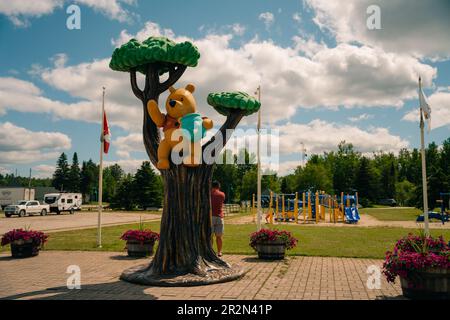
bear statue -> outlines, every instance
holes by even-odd
[[[183,162],[188,166],[195,166],[199,164],[199,154],[195,155],[194,151],[201,154],[200,141],[204,136],[206,131],[212,128],[213,124],[212,120],[205,117],[201,117],[196,111],[196,102],[192,93],[196,90],[194,84],[189,84],[184,88],[176,89],[172,87],[169,88],[170,93],[166,101],[166,110],[167,114],[163,114],[159,109],[157,102],[153,100],[148,101],[147,106],[147,110],[153,122],[159,127],[163,128],[164,137],[159,146],[157,154],[158,158],[157,168],[161,170],[169,169],[170,165],[169,158],[173,149],[186,137],[191,142],[189,154]],[[178,129],[184,129],[177,132]]]

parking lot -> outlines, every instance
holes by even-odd
[[[52,214],[45,216],[29,216],[23,217],[13,216],[9,218],[5,217],[2,211],[0,211],[0,234],[3,234],[15,228],[23,228],[28,227],[35,230],[44,231],[57,231],[78,229],[82,229],[97,226],[97,221],[98,215],[96,211],[81,211],[77,212],[73,215],[66,213],[60,215]],[[156,220],[160,218],[159,214],[117,211],[105,211],[102,215],[102,226],[140,222],[140,218],[144,221]]]

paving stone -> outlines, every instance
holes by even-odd
[[[367,274],[366,269],[370,264],[382,266],[382,260],[318,257],[296,257],[277,262],[264,262],[248,259],[248,256],[238,255],[228,255],[223,258],[230,263],[236,263],[250,270],[241,280],[207,286],[170,288],[164,287],[148,287],[131,284],[119,280],[120,273],[129,267],[149,263],[151,259],[117,259],[118,252],[86,252],[42,251],[39,256],[27,259],[12,259],[4,254],[0,255],[0,299],[112,299],[169,299],[192,300],[219,299],[259,299],[274,300],[287,299],[356,300],[362,299],[399,298],[401,291],[399,283],[388,284],[383,276],[381,280],[381,289],[366,289]],[[81,289],[68,290],[66,283],[69,275],[66,271],[69,265],[78,265],[81,270]]]

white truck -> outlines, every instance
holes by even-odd
[[[0,206],[3,210],[6,206],[15,204],[22,200],[34,200],[35,198],[35,189],[32,189],[20,187],[3,187],[5,188],[0,188]]]
[[[44,202],[50,206],[50,212],[54,212],[59,215],[61,212],[68,212],[73,215],[75,211],[81,210],[82,200],[82,193],[68,193],[62,192],[64,193],[52,193],[44,195]]]
[[[7,219],[13,215],[18,215],[19,217],[23,217],[26,215],[34,215],[39,214],[45,216],[50,210],[50,206],[45,204],[41,204],[36,200],[26,201],[28,200],[21,200],[15,205],[10,205],[5,208],[4,212]]]

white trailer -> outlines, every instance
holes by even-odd
[[[82,193],[63,193],[55,193],[45,194],[44,198],[44,202],[50,206],[50,212],[54,212],[58,214],[62,212],[68,212],[73,215],[75,211],[81,210],[82,200]]]
[[[32,189],[20,187],[7,187],[3,188],[0,188],[0,204],[2,211],[6,206],[16,204],[21,200],[34,200],[35,198],[35,189]]]

